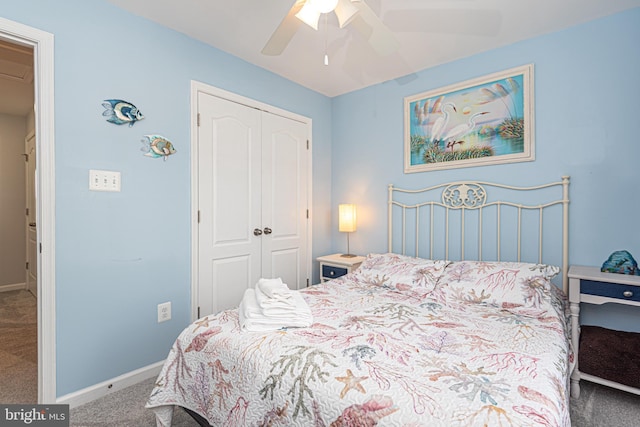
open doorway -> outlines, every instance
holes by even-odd
[[[34,101],[35,97],[33,47],[0,40],[0,98],[0,215],[0,314],[0,339],[3,343],[0,353],[0,400],[4,403],[37,403],[38,393],[37,292],[37,232],[35,196],[35,178],[36,146]]]
[[[35,261],[34,278],[27,279],[26,262],[21,267],[25,285],[31,280],[36,282],[29,294],[37,294],[36,304],[37,308],[37,403],[56,403],[55,348],[55,202],[54,131],[53,103],[54,83],[54,65],[53,58],[54,42],[52,34],[0,17],[0,40],[8,50],[31,52],[32,86],[31,92],[33,97],[29,105],[33,112],[31,119],[33,131],[23,136],[21,149],[18,157],[22,157],[21,162],[26,162],[25,151],[32,151],[33,167],[29,173],[22,163],[24,200],[27,200],[26,177],[33,177],[33,197],[35,205],[31,209],[35,217],[27,219],[26,210],[22,212],[24,227],[20,232],[25,240],[24,257],[30,256]],[[27,231],[31,222],[35,222],[33,228],[35,236],[31,254],[27,256]],[[3,99],[6,93],[3,89]],[[5,155],[0,150],[0,156]]]

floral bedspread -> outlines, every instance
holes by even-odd
[[[456,262],[433,261],[391,254],[369,255],[357,272],[301,290],[315,317],[312,327],[271,332],[247,332],[240,329],[236,309],[198,319],[180,334],[169,354],[146,406],[155,409],[158,426],[170,426],[173,405],[183,406],[205,417],[212,426],[533,426],[570,426],[568,386],[571,353],[564,296],[549,279],[559,271],[554,267],[522,263]]]

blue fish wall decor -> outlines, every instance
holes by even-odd
[[[158,158],[162,157],[166,161],[167,157],[177,152],[169,140],[164,137],[160,135],[144,135],[144,139],[141,140],[144,145],[141,150],[145,153],[144,155],[148,157],[154,158]]]
[[[136,106],[126,101],[117,99],[107,99],[102,105],[105,109],[103,116],[107,117],[106,121],[120,125],[128,123],[130,128],[137,121],[144,119],[143,115]]]

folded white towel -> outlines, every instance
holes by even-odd
[[[313,321],[310,309],[306,303],[301,297],[303,305],[300,306],[298,311],[290,312],[285,315],[277,315],[271,316],[265,315],[257,304],[255,296],[257,292],[253,289],[247,289],[239,308],[239,317],[241,327],[249,331],[270,331],[277,330],[288,327],[307,327],[311,325]]]
[[[302,328],[311,326],[312,322],[300,321],[292,322],[288,322],[285,324],[282,322],[275,324],[266,323],[256,319],[246,319],[241,314],[240,319],[240,323],[243,329],[250,332],[262,332],[275,331],[287,328]]]
[[[247,319],[240,310],[239,315],[240,324],[242,329],[251,332],[258,332],[275,331],[287,328],[302,328],[311,326],[313,322],[308,320],[291,320],[286,322],[280,321],[269,322],[267,318],[259,319]]]
[[[245,296],[242,301],[245,301],[245,315],[249,318],[258,318],[263,316],[276,319],[311,318],[311,312],[306,302],[299,291],[291,291],[291,300],[287,302],[280,301],[276,302],[271,301],[258,289],[245,292]],[[267,300],[271,304],[266,304]]]
[[[292,303],[286,306],[273,306],[261,307],[262,312],[265,316],[275,318],[289,318],[293,317],[298,318],[306,318],[310,319],[312,318],[310,309],[299,291],[292,291]],[[255,295],[259,295],[257,291]]]
[[[264,294],[270,298],[281,300],[287,300],[291,298],[291,291],[286,284],[282,282],[281,278],[272,279],[268,279],[260,278],[256,285],[256,289],[259,289]]]
[[[261,287],[256,287],[255,292],[256,300],[261,309],[270,308],[275,308],[295,310],[296,304],[292,296],[293,291],[289,290],[289,298],[284,299],[280,298],[272,298],[265,294],[260,288]]]
[[[272,307],[263,309],[257,304],[256,296],[259,291],[246,292],[243,301],[243,312],[246,318],[251,319],[260,319],[267,318],[267,320],[282,321],[293,320],[312,320],[311,312],[306,302],[298,292],[292,293],[292,301],[295,303],[291,307],[283,308]]]
[[[264,317],[262,310],[257,303],[255,295],[255,291],[252,289],[247,289],[244,294],[242,302],[240,306],[240,310],[246,318],[260,318]]]

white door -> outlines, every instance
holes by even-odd
[[[30,133],[25,140],[25,158],[26,162],[25,166],[26,204],[26,230],[25,234],[26,238],[26,280],[27,290],[37,296],[37,246],[36,201],[36,190],[35,186],[36,162],[35,133]]]
[[[251,287],[262,277],[280,277],[293,288],[303,287],[307,277],[307,159],[306,151],[307,129],[305,124],[198,91],[199,126],[198,131],[198,208],[199,212],[198,247],[198,273],[197,298],[200,316],[235,307],[239,304],[246,289]]]
[[[262,277],[280,277],[290,288],[298,289],[306,286],[307,272],[307,242],[308,208],[307,191],[308,186],[307,147],[307,125],[278,115],[263,113],[262,132],[263,152],[262,165],[263,169],[262,178],[262,219],[264,235],[262,241]]]
[[[200,218],[199,227],[198,302],[200,317],[235,306],[241,300],[245,290],[255,283],[261,272],[261,237],[254,235],[254,229],[262,230],[260,219],[261,213],[261,152],[260,111],[200,92],[198,96],[198,108],[200,116],[200,125],[198,129],[198,163],[199,183],[198,206]]]

